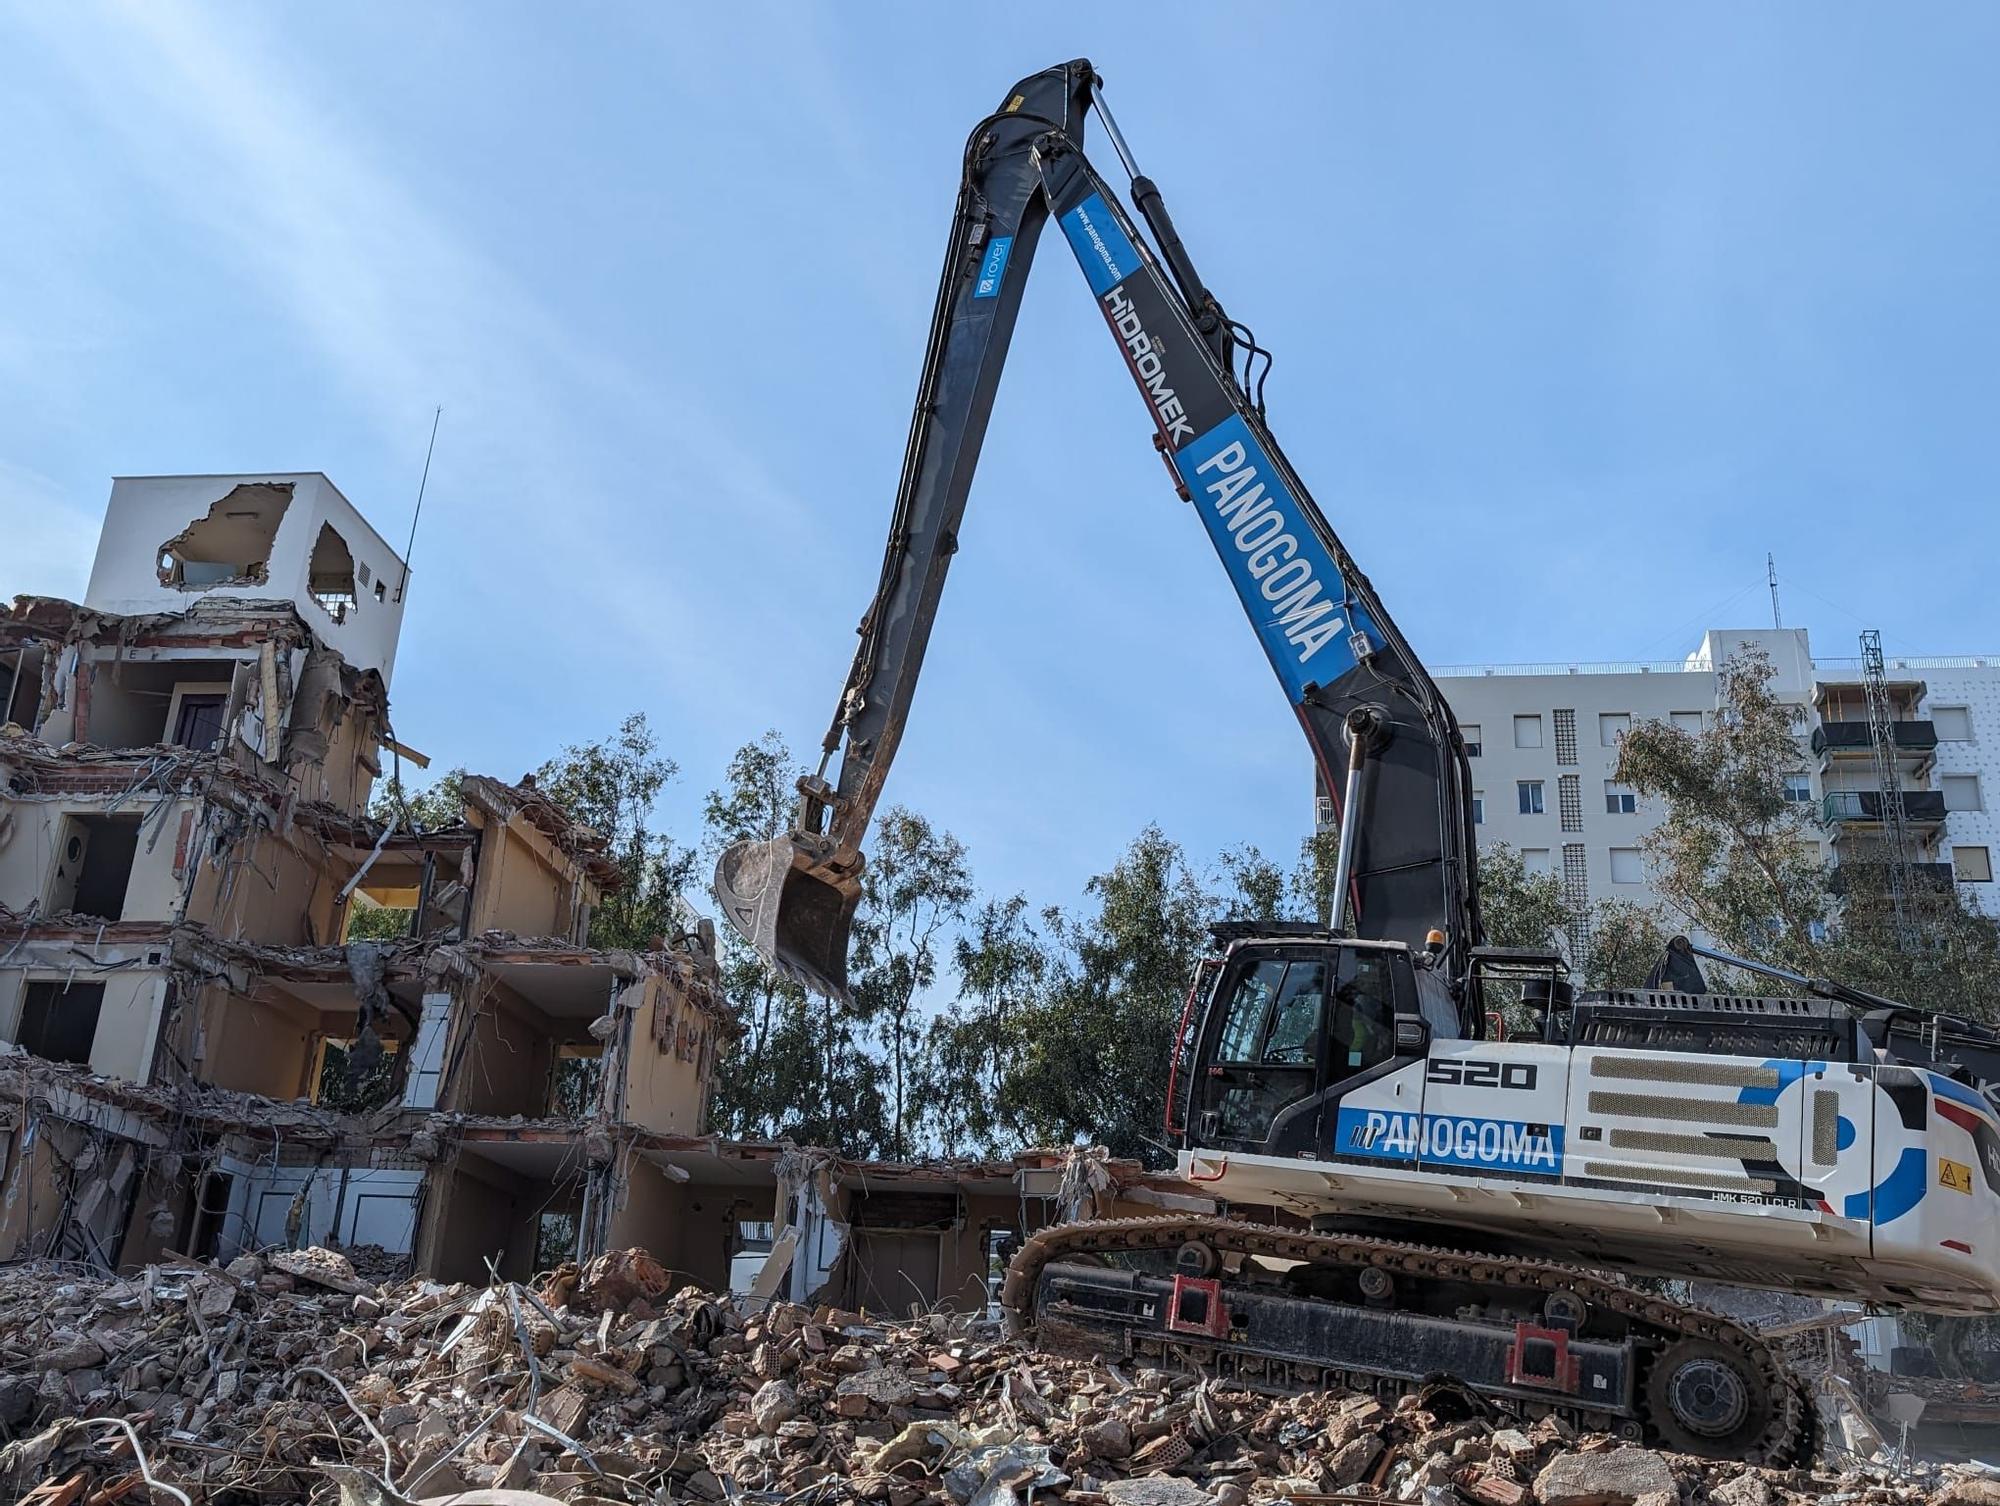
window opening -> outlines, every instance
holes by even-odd
[[[323,524],[309,562],[308,589],[314,601],[338,623],[343,623],[357,602],[354,559],[344,539],[328,524]]]
[[[1784,777],[1784,798],[1789,803],[1810,804],[1814,798],[1810,776],[1805,774],[1791,774]]]
[[[601,1047],[562,1046],[554,1066],[550,1108],[552,1116],[564,1118],[586,1118],[595,1111],[599,1097],[603,1072]]]
[[[1540,814],[1544,812],[1543,782],[1539,781],[1518,781],[1517,786],[1519,814]]]
[[[249,483],[237,486],[210,506],[207,514],[161,545],[157,569],[161,585],[180,590],[197,591],[224,585],[260,585],[268,582],[268,559],[283,516],[293,496],[291,483]]]
[[[1989,848],[1982,846],[1970,846],[1954,845],[1952,854],[1955,877],[1961,882],[1991,882],[1992,874]]]
[[[1463,724],[1460,729],[1467,757],[1476,758],[1483,755],[1483,736],[1481,726],[1476,724]]]
[[[1624,735],[1630,730],[1631,718],[1630,713],[1600,713],[1599,718],[1600,745],[1609,748],[1616,748]]]
[[[1518,715],[1513,718],[1514,736],[1514,743],[1517,748],[1540,748],[1542,744],[1542,724],[1540,715]]]
[[[1484,821],[1484,800],[1483,791],[1475,791],[1472,798],[1472,819],[1474,825],[1482,825]]]
[[[103,983],[68,983],[58,980],[26,984],[16,1042],[25,1050],[48,1061],[89,1064],[105,989]]]
[[[577,1216],[571,1211],[542,1212],[537,1219],[535,1249],[533,1263],[536,1272],[545,1272],[577,1257],[579,1228]]]
[[[1607,814],[1633,814],[1636,810],[1636,794],[1632,789],[1615,781],[1607,780],[1604,784],[1605,803]]]
[[[399,1042],[378,1040],[372,1042],[369,1052],[358,1052],[356,1039],[325,1041],[322,1046],[320,1066],[313,1103],[340,1112],[357,1112],[380,1106],[391,1091],[394,1078],[394,1055]]]

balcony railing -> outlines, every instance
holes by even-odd
[[[1819,722],[1813,729],[1811,740],[1812,751],[1816,754],[1871,751],[1870,724],[1860,721]],[[1898,751],[1919,753],[1932,751],[1937,747],[1938,737],[1934,723],[1929,720],[1899,720],[1892,723],[1893,740]]]
[[[1825,795],[1822,816],[1828,825],[1861,822],[1878,823],[1882,820],[1881,795],[1879,791],[1835,791]],[[1917,823],[1941,823],[1945,817],[1944,795],[1938,791],[1903,791],[1902,800],[1906,820]]]
[[[1888,864],[1863,860],[1840,862],[1830,876],[1830,887],[1836,895],[1846,896],[1851,890],[1862,894],[1888,893]],[[1954,883],[1953,865],[1947,862],[1919,862],[1910,865],[1913,886],[1917,889],[1938,892],[1949,891]]]

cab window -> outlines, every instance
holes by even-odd
[[[1356,949],[1345,954],[1341,983],[1337,987],[1330,1032],[1331,1070],[1335,1078],[1350,1075],[1388,1059],[1394,1050],[1394,986],[1391,953]]]
[[[1287,964],[1285,976],[1271,1013],[1271,1023],[1260,1059],[1267,1065],[1311,1066],[1318,1061],[1319,1031],[1325,992],[1325,963],[1296,961]]]
[[[1282,986],[1287,965],[1282,959],[1267,959],[1258,962],[1239,977],[1224,1020],[1214,1059],[1218,1062],[1249,1062],[1257,1060],[1257,1048],[1270,1005]]]

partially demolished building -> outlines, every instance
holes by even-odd
[[[994,1247],[1027,1226],[1123,1201],[1181,1201],[1131,1167],[1048,1155],[989,1165],[863,1166],[787,1145],[720,1142],[703,1121],[715,1065],[733,1030],[705,926],[638,952],[590,947],[591,913],[621,878],[603,843],[527,781],[466,777],[460,819],[434,831],[368,814],[385,763],[423,760],[395,737],[388,697],[410,571],[324,475],[296,474],[118,479],[83,602],[27,596],[0,610],[0,1259],[43,1254],[114,1270],[176,1253],[222,1259],[256,1248],[323,1244],[452,1279],[518,1278],[559,1259],[634,1245],[703,1284],[726,1288],[746,1251],[768,1290],[862,1306],[982,1305]]]

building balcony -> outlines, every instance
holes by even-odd
[[[1822,721],[1814,727],[1811,737],[1812,753],[1825,757],[1853,754],[1873,756],[1869,724],[1864,721]],[[1916,756],[1927,761],[1939,743],[1935,725],[1929,720],[1897,720],[1891,724],[1894,742],[1899,754]]]
[[[1888,888],[1888,864],[1862,860],[1841,862],[1834,868],[1829,881],[1832,893],[1844,897],[1851,893],[1886,893]],[[1935,892],[1949,892],[1954,882],[1953,865],[1948,862],[1918,862],[1910,865],[1913,888]]]
[[[1882,797],[1879,791],[1834,791],[1825,795],[1822,810],[1823,819],[1829,827],[1879,826],[1882,821]],[[1941,827],[1946,815],[1943,793],[1938,791],[1906,790],[1902,795],[1905,819],[1910,826],[1920,829]]]

